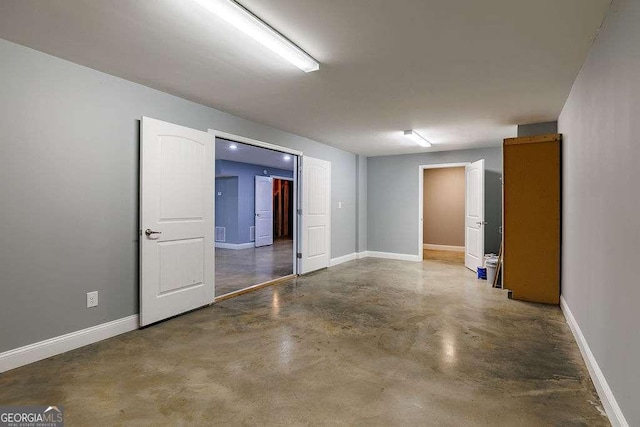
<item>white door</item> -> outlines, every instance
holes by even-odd
[[[302,160],[302,186],[301,255],[299,269],[301,274],[328,267],[330,262],[331,232],[331,163],[326,161],[304,156]]]
[[[465,166],[466,176],[465,225],[465,266],[474,271],[483,264],[484,252],[484,231],[485,227],[484,194],[484,159],[483,159]]]
[[[208,133],[148,118],[143,116],[141,140],[140,199],[140,321],[141,327],[211,303],[214,298],[214,245],[213,238],[214,216],[214,149],[213,136]]]
[[[259,176],[255,176],[255,247],[267,246],[273,244],[273,181],[271,177]]]

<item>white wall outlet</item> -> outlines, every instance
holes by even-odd
[[[87,295],[87,308],[94,307],[98,306],[98,291],[94,291],[92,292],[88,292]]]
[[[338,202],[338,209],[342,209],[343,205],[343,202]]]

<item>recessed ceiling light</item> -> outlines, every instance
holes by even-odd
[[[289,161],[291,160],[291,156],[289,155],[284,155],[283,158],[285,161]]]
[[[419,134],[414,130],[405,130],[403,134],[417,144],[424,147],[431,147],[432,144],[426,139]]]
[[[227,147],[231,150],[237,150],[238,146],[235,144],[231,144]]]
[[[232,0],[195,0],[198,4],[227,22],[233,26],[290,62],[305,72],[311,72],[319,69],[319,63],[309,55],[289,40],[238,3]]]

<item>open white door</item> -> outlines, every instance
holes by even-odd
[[[331,228],[331,163],[326,161],[305,156],[302,157],[302,190],[301,247],[301,253],[298,271],[302,274],[307,273],[330,266]]]
[[[214,216],[214,153],[213,135],[203,132],[149,118],[143,116],[141,140],[140,199],[140,325],[144,326],[193,309],[212,303],[214,299],[214,245],[213,238]]]
[[[484,243],[485,215],[484,202],[485,198],[484,173],[484,158],[475,162],[465,166],[466,176],[465,225],[465,266],[474,271],[483,264],[484,252]]]
[[[273,180],[271,177],[257,176],[255,178],[255,247],[267,246],[273,244]]]

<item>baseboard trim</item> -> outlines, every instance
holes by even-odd
[[[333,258],[330,261],[330,267],[331,267],[350,261],[357,259],[357,255],[355,252],[341,257]]]
[[[255,247],[255,243],[253,242],[238,244],[227,243],[221,242],[215,242],[215,247],[218,248],[229,249],[238,250],[243,249],[247,249]]]
[[[356,253],[356,258],[358,259],[362,259],[368,257],[369,255],[368,251],[364,251]]]
[[[560,302],[561,308],[567,322],[575,338],[590,375],[610,422],[613,426],[628,427],[629,425],[626,420],[603,373],[600,368],[579,326],[563,296],[560,296]]]
[[[0,373],[13,369],[60,354],[106,339],[128,332],[138,329],[139,325],[139,315],[133,315],[56,337],[25,346],[15,349],[0,353]]]
[[[465,247],[463,246],[440,245],[432,244],[423,244],[423,249],[430,250],[448,251],[457,252],[465,252]]]
[[[383,258],[387,259],[408,261],[417,262],[421,262],[422,260],[420,256],[411,254],[405,254],[384,252],[372,251],[367,251],[367,256],[375,258]]]

